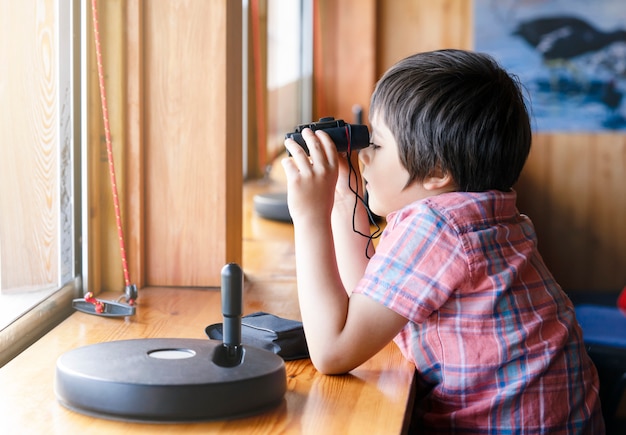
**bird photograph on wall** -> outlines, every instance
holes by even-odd
[[[533,118],[534,131],[552,132],[585,131],[626,131],[626,29],[626,8],[623,0],[488,0],[474,0],[474,50],[491,54],[510,72],[518,76],[526,89]]]

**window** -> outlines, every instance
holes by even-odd
[[[80,127],[78,122],[79,102],[77,88],[79,73],[78,51],[80,30],[79,0],[0,0],[0,99],[4,106],[0,114],[0,248],[0,366],[49,329],[71,310],[71,299],[77,295],[80,284],[80,252],[79,248],[80,218],[79,183],[80,179],[79,160]]]
[[[313,56],[312,17],[313,13],[312,0],[269,0],[267,4],[267,79],[268,101],[268,157],[272,157],[284,150],[283,142],[286,133],[293,130],[296,125],[313,121],[312,116],[312,92]]]

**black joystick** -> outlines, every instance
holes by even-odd
[[[222,302],[224,337],[222,341],[214,340],[169,338],[141,339],[104,342],[75,349],[65,353],[57,361],[55,391],[60,403],[75,411],[106,417],[148,421],[188,421],[232,418],[254,414],[276,406],[283,401],[286,390],[286,373],[284,360],[272,352],[241,344],[241,332],[243,273],[238,264],[230,263],[222,268]]]
[[[216,348],[213,360],[215,364],[225,367],[232,367],[241,363],[243,356],[243,349],[241,341],[241,320],[243,309],[242,297],[243,293],[243,272],[239,265],[231,263],[223,267],[221,273],[221,291],[223,322],[223,342],[221,347]]]

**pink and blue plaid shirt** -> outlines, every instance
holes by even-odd
[[[551,275],[538,252],[534,227],[528,218],[517,211],[515,192],[488,191],[476,193],[455,192],[434,196],[412,204],[388,216],[388,224],[364,275],[354,292],[365,294],[410,320],[395,340],[406,358],[414,362],[423,398],[418,399],[419,425],[425,432],[486,434],[500,433],[547,434],[597,434],[605,432],[598,397],[598,375],[583,346],[581,330],[576,321],[573,306]]]

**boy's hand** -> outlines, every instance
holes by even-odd
[[[294,222],[304,219],[310,220],[313,225],[317,219],[329,219],[333,205],[335,192],[338,176],[338,156],[335,145],[331,138],[322,129],[315,132],[308,128],[303,130],[302,134],[311,155],[307,156],[303,149],[292,139],[285,139],[285,146],[293,157],[282,159],[282,164],[287,178],[288,190],[288,202],[290,213]]]
[[[340,153],[338,156],[338,178],[335,191],[335,207],[348,210],[351,216],[355,203],[355,190],[362,198],[363,194],[363,188],[359,165],[358,152]]]
[[[402,329],[407,320],[374,300],[359,294],[349,296],[363,273],[367,264],[365,253],[367,240],[351,230],[353,222],[362,231],[368,231],[369,227],[363,207],[357,210],[354,220],[352,216],[355,198],[348,187],[349,165],[345,155],[339,156],[334,143],[324,131],[314,132],[306,128],[302,133],[310,154],[310,158],[293,139],[286,139],[284,144],[293,157],[283,159],[282,163],[287,177],[289,210],[293,220],[298,297],[302,319],[312,360],[317,369],[328,374],[345,373],[361,364],[381,349]],[[356,158],[353,167],[358,171]]]

